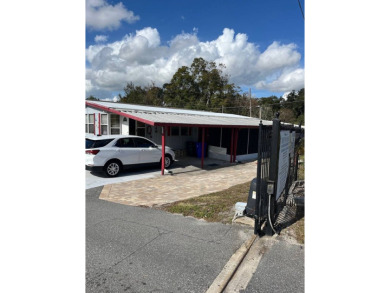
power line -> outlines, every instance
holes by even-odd
[[[289,102],[275,103],[269,104],[267,103],[259,106],[265,107],[264,106],[278,105],[282,105],[281,106],[285,104],[296,103],[304,103],[304,101],[291,101],[293,102]],[[243,106],[227,107],[223,106],[223,109],[229,109],[246,108],[250,108],[250,106]],[[220,107],[216,107],[218,108],[208,108],[205,110],[217,110],[222,108]]]
[[[262,106],[275,105],[282,105],[291,103],[295,103],[304,102],[303,100],[299,101],[294,101],[288,102],[274,103],[270,103],[272,104],[266,103],[262,104]]]
[[[302,15],[302,16],[304,20],[304,15],[303,10],[301,5],[300,0],[298,0],[299,5]]]
[[[187,106],[193,107],[195,108],[187,108],[185,109],[192,110],[201,110],[205,111],[210,110],[219,110],[223,107],[223,109],[231,109],[246,108],[250,109],[250,106],[238,106],[230,107],[222,106],[218,107],[210,108],[206,108],[198,107],[201,105],[197,104],[187,104]],[[281,105],[295,103],[304,103],[304,101],[293,101],[291,102],[272,103],[266,103],[259,106],[263,106]]]

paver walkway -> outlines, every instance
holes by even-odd
[[[224,190],[232,186],[250,181],[256,176],[257,167],[256,161],[247,163],[239,164],[217,169],[209,170],[202,170],[185,173],[170,175],[165,175],[160,177],[114,184],[104,186],[99,198],[105,200],[122,204],[134,206],[144,206],[151,207],[199,196],[201,195]]]

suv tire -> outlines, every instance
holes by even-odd
[[[170,155],[166,155],[165,158],[164,168],[167,169],[172,165],[173,161],[171,156]],[[161,159],[160,161],[160,166],[161,164]]]
[[[104,167],[104,171],[108,177],[113,177],[117,176],[120,172],[122,168],[122,164],[117,160],[110,160],[112,161],[107,162]]]

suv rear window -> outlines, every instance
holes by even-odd
[[[112,139],[95,140],[89,139],[87,137],[86,142],[86,149],[98,148],[103,147],[112,141],[114,140]]]

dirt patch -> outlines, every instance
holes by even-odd
[[[293,224],[283,229],[280,234],[284,239],[290,242],[292,242],[300,244],[304,244],[304,240],[305,236],[304,231],[304,217],[299,220]]]
[[[298,180],[305,180],[305,160],[304,155],[301,155],[299,158],[298,170],[297,174],[298,176]]]

